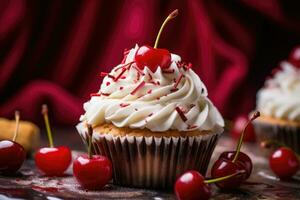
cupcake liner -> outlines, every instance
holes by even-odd
[[[260,122],[253,122],[254,127],[257,139],[260,142],[268,140],[275,140],[280,142],[293,149],[295,152],[300,153],[300,127],[292,126],[288,126],[272,124]]]
[[[93,136],[93,145],[96,153],[109,157],[113,165],[113,180],[115,184],[126,186],[159,189],[168,189],[173,188],[176,178],[187,170],[198,170],[200,173],[205,175],[211,156],[218,140],[220,133],[186,137],[161,137],[125,136],[115,136],[108,134],[95,133]],[[85,141],[87,140],[84,131],[78,128],[80,134]]]

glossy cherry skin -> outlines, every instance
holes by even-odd
[[[14,173],[19,170],[19,169],[22,165],[26,157],[26,153],[23,147],[19,144],[13,141],[7,140],[3,140],[1,141],[0,142],[0,174],[2,174],[9,175]]]
[[[80,155],[73,163],[73,172],[76,179],[80,184],[83,188],[90,190],[98,190],[103,188],[112,178],[112,166],[111,162],[107,157],[99,155],[94,155],[90,159],[88,155]]]
[[[270,167],[272,170],[279,178],[284,179],[288,179],[292,177],[299,169],[299,161],[297,157],[293,151],[289,148],[285,147],[281,147],[272,153],[269,159],[269,163]]]
[[[170,68],[169,67],[171,63],[171,55],[169,51],[165,49],[159,49],[150,47],[145,45],[146,46],[141,46],[137,51],[134,58],[136,64],[142,71],[146,65],[152,72],[155,72],[159,65],[162,69],[166,68]]]
[[[299,68],[300,68],[300,46],[298,46],[294,48],[291,52],[289,56],[289,61],[295,66]]]
[[[69,148],[64,146],[61,146],[57,147],[45,147],[38,150],[35,155],[35,163],[38,169],[48,176],[62,176],[69,166],[71,162],[72,158],[71,152]]]
[[[204,182],[205,180],[203,176],[197,171],[193,170],[186,172],[178,178],[175,184],[174,188],[176,196],[178,200],[207,200],[210,198],[211,194],[211,189],[209,185]]]
[[[237,159],[235,163],[241,167],[239,168],[241,168],[246,171],[246,175],[245,179],[249,178],[249,177],[251,174],[253,167],[252,161],[248,155],[240,151]],[[222,152],[224,153],[220,154],[219,159],[222,158],[227,159],[231,161],[233,160],[236,153],[236,151],[228,151],[226,152]]]
[[[234,120],[233,126],[230,132],[232,137],[236,139],[238,139],[240,136],[245,126],[248,121],[248,117],[243,115],[239,116]],[[256,139],[255,134],[254,128],[252,124],[253,123],[250,123],[245,131],[243,141],[251,142],[255,142]]]
[[[229,159],[219,158],[214,164],[211,170],[211,174],[212,178],[217,178],[226,176],[232,174],[240,172],[242,170],[244,170],[244,166],[234,163],[230,160]],[[221,182],[217,182],[216,184],[219,188],[224,189],[233,189],[239,187],[241,183],[245,180],[246,176],[246,172],[245,172],[230,178]]]

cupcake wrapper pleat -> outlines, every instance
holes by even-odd
[[[268,140],[275,140],[280,142],[291,148],[298,153],[300,153],[300,127],[286,126],[271,124],[258,122],[254,122],[254,127],[257,138],[259,142],[260,142]]]
[[[211,156],[218,140],[219,134],[213,134],[188,137],[162,137],[158,138],[154,137],[132,136],[114,136],[107,134],[94,133],[93,136],[93,145],[96,153],[109,157],[113,165],[113,180],[115,184],[126,186],[161,189],[168,189],[173,188],[176,178],[187,170],[196,170],[205,175]],[[85,134],[81,133],[82,138],[86,141]]]

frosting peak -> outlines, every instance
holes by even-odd
[[[222,131],[224,124],[223,118],[215,107],[208,98],[207,90],[205,86],[189,65],[182,63],[179,55],[171,54],[171,63],[169,68],[162,69],[160,66],[153,72],[146,65],[142,70],[137,67],[134,57],[138,48],[136,44],[135,48],[131,49],[128,53],[124,63],[114,67],[110,73],[104,77],[103,82],[98,93],[90,98],[92,99],[84,104],[85,114],[81,116],[81,121],[86,121],[94,126],[106,123],[113,123],[116,127],[146,128],[158,132],[172,129],[180,131],[207,130]]]

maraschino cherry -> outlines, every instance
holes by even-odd
[[[240,138],[237,146],[236,151],[223,152],[219,157],[217,161],[214,164],[211,171],[212,178],[216,178],[224,176],[235,173],[235,172],[243,170],[246,172],[240,176],[236,176],[229,179],[216,184],[219,188],[226,189],[230,189],[238,187],[240,184],[250,176],[252,169],[252,162],[248,155],[240,151],[242,144],[244,136],[245,131],[249,124],[258,117],[260,116],[260,114],[257,110],[252,116],[245,126],[240,136]]]
[[[4,140],[0,141],[0,173],[5,175],[9,175],[13,174],[19,170],[23,163],[25,159],[26,155],[26,153],[23,147],[23,146],[16,142],[15,143],[19,130],[20,114],[17,110],[15,113],[16,128],[14,133],[13,140]]]
[[[65,146],[54,147],[53,141],[48,115],[48,109],[47,105],[43,105],[42,108],[42,114],[44,118],[45,123],[49,142],[49,147],[40,148],[36,153],[35,156],[35,163],[38,169],[48,176],[62,176],[70,164],[72,159],[71,152],[69,148]]]
[[[186,172],[178,178],[175,184],[174,188],[176,196],[178,200],[208,200],[211,196],[211,188],[208,184],[222,182],[234,177],[239,176],[244,171],[238,171],[232,174],[214,179],[206,180],[205,179],[198,171],[192,170]]]
[[[300,164],[299,160],[300,156],[295,153],[292,149],[276,141],[270,140],[271,141],[266,141],[262,142],[261,146],[265,148],[270,148],[274,146],[278,148],[274,151],[273,151],[269,158],[269,163],[271,170],[281,179],[285,179],[283,180],[289,179],[293,176],[298,172],[300,168]]]
[[[232,137],[237,139],[240,138],[240,135],[243,130],[243,129],[245,125],[248,121],[248,117],[244,115],[239,115],[234,121],[233,126],[230,132]],[[250,123],[247,128],[244,134],[243,142],[244,141],[251,142],[255,142],[255,133],[254,128],[252,124],[253,123]]]
[[[171,19],[175,18],[178,14],[178,10],[176,9],[170,14],[168,16],[163,23],[159,31],[153,48],[150,46],[145,45],[140,47],[137,51],[134,59],[136,64],[139,68],[143,70],[146,65],[152,72],[155,72],[159,65],[163,70],[163,68],[167,68],[170,66],[171,62],[171,56],[170,52],[166,49],[161,49],[157,48],[161,34],[165,26]]]
[[[300,68],[300,46],[298,46],[294,48],[291,52],[289,56],[289,61],[295,66],[299,68]]]
[[[112,166],[111,162],[107,157],[99,155],[92,155],[92,149],[91,151],[92,143],[92,135],[93,131],[92,127],[88,124],[88,155],[79,155],[73,163],[73,173],[76,179],[80,184],[83,188],[90,190],[97,190],[101,189],[111,180],[112,176]]]

